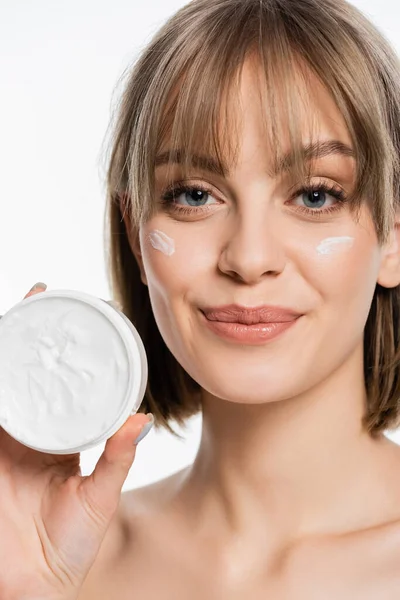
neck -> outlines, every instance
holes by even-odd
[[[361,421],[366,409],[366,395],[363,372],[362,351],[361,346],[340,369],[317,387],[299,396],[275,402],[267,398],[258,404],[235,403],[220,399],[205,392],[203,396],[203,425],[200,445],[194,464],[188,469],[184,487],[186,500],[197,516],[209,517],[215,524],[224,523],[225,531],[232,533],[268,531],[268,535],[280,539],[295,539],[314,534],[344,533],[375,526],[382,521],[382,506],[387,506],[388,520],[398,512],[398,496],[390,502],[388,491],[393,488],[393,474],[398,455],[395,451],[396,445],[380,434],[376,439],[362,429]]]

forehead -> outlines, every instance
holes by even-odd
[[[290,168],[292,164],[289,119],[293,120],[297,129],[297,141],[302,145],[301,152],[306,162],[330,154],[354,157],[351,139],[345,121],[330,92],[304,62],[298,59],[290,78],[274,78],[274,89],[272,94],[258,58],[254,55],[248,57],[242,65],[237,78],[227,89],[227,93],[221,95],[218,124],[218,139],[224,163],[222,170],[214,164],[212,153],[203,146],[202,134],[199,130],[192,146],[186,149],[191,156],[191,164],[195,167],[211,171],[223,176],[229,176],[229,168],[236,168],[238,160],[251,160],[262,154],[276,158],[268,172],[276,176],[282,172],[281,167]],[[169,162],[165,152],[173,151],[171,164],[179,164],[184,153],[183,147],[173,148],[167,135],[156,157],[156,166]],[[276,142],[271,149],[271,127],[276,131]],[[291,115],[281,108],[288,106],[285,99],[290,96]],[[230,151],[232,144],[236,148],[234,161]],[[271,112],[271,103],[276,108]]]
[[[289,149],[289,116],[279,108],[285,106],[285,98],[290,95],[295,111],[291,116],[301,131],[302,142],[309,142],[316,139],[328,138],[338,140],[351,145],[351,138],[345,121],[330,91],[325,87],[321,81],[301,59],[297,59],[292,72],[293,76],[291,81],[277,77],[274,81],[274,99],[277,103],[276,110],[272,114],[280,133],[280,138],[283,148]],[[260,63],[257,58],[250,57],[243,64],[237,94],[229,96],[224,102],[229,113],[241,124],[246,126],[246,130],[258,137],[257,132],[261,135],[264,122],[268,122],[271,109],[268,101],[271,97],[265,87],[272,84],[265,81]]]

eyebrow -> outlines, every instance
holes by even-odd
[[[331,155],[340,155],[355,158],[354,150],[346,144],[338,140],[326,140],[328,141],[310,143],[302,146],[301,151],[304,162],[325,157]],[[208,171],[219,176],[228,177],[230,174],[229,169],[226,164],[222,163],[222,171],[217,161],[210,157],[193,154],[190,157],[190,162],[193,167]],[[156,157],[155,164],[156,168],[167,163],[182,164],[183,151],[179,150],[166,151],[160,154]],[[284,156],[279,158],[277,164],[273,170],[273,175],[277,176],[292,169],[294,162],[293,150],[289,150]]]

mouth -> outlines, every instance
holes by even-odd
[[[265,306],[254,308],[248,308],[235,305],[228,305],[226,306],[201,310],[202,318],[203,322],[210,331],[227,340],[243,344],[260,345],[264,344],[269,341],[276,338],[295,325],[299,318],[303,315],[297,311],[288,308],[273,306]]]

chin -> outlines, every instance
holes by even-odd
[[[280,372],[275,371],[267,373],[270,370],[263,368],[257,373],[253,372],[249,373],[244,371],[237,370],[224,373],[220,371],[212,377],[209,370],[206,378],[196,377],[196,379],[203,389],[213,396],[229,402],[245,404],[262,404],[282,401],[289,399],[298,395],[310,388],[310,378],[307,384],[302,377],[297,378],[295,373],[292,372],[288,378],[288,371]]]

